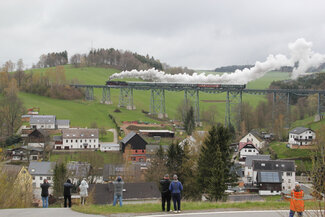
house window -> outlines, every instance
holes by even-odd
[[[51,177],[47,177],[47,180],[51,180]]]
[[[75,142],[77,143],[78,142],[76,138]]]
[[[87,142],[87,139],[85,139],[85,142]]]
[[[142,153],[144,153],[144,150],[142,150]]]
[[[79,141],[82,142],[82,140]]]
[[[252,150],[248,150],[248,152],[252,152]]]
[[[91,145],[89,145],[89,148],[91,148]]]
[[[291,179],[288,179],[288,183],[291,183]]]
[[[137,150],[135,150],[135,153],[137,153]]]
[[[40,180],[43,180],[43,177],[41,175]]]
[[[276,168],[277,167],[280,165],[276,164]]]
[[[292,176],[292,173],[291,172],[287,172],[286,175],[288,176]]]
[[[68,143],[68,140],[66,140],[66,143]]]
[[[71,143],[73,143],[73,140],[71,140]]]
[[[82,148],[82,145],[80,145],[80,148]]]
[[[96,142],[95,138],[94,141],[95,142]]]
[[[33,177],[32,177],[34,181],[35,179],[34,175]]]

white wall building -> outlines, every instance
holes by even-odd
[[[245,144],[241,144],[243,145],[239,148],[240,157],[241,159],[245,159],[248,156],[255,156],[259,154],[259,152],[255,146],[250,142],[249,142]]]
[[[62,144],[55,144],[55,149],[59,150],[62,149],[68,150],[71,149],[98,149],[100,148],[98,135],[98,129],[93,129],[75,128],[71,128],[69,129],[62,129]]]
[[[252,182],[253,172],[253,165],[252,167],[253,160],[270,160],[270,155],[250,155],[252,156],[247,156],[245,160],[244,175],[245,179],[244,181],[245,183],[249,183]]]
[[[252,161],[253,171],[253,184],[257,184],[258,180],[257,179],[258,173],[265,172],[274,172],[279,174],[279,177],[281,181],[281,189],[282,191],[286,191],[294,189],[295,185],[295,162],[292,160],[254,160]],[[273,190],[271,189],[267,189],[271,192]]]
[[[265,143],[265,142],[259,134],[258,136],[258,133],[254,131],[252,131],[249,133],[240,140],[240,143],[245,143],[250,142],[258,149],[260,149],[264,147]]]
[[[295,128],[289,132],[289,138],[288,142],[291,147],[294,145],[302,146],[307,145],[311,145],[312,143],[312,141],[316,139],[316,135],[314,131],[308,128],[301,127],[297,127]]]
[[[52,115],[34,115],[30,117],[30,124],[31,128],[42,129],[55,129],[56,127],[56,116]]]
[[[120,146],[119,144],[109,143],[101,143],[100,146],[100,151],[103,152],[116,151],[120,151]]]
[[[47,179],[49,183],[53,186],[53,182],[54,168],[56,164],[56,162],[38,162],[32,161],[34,162],[30,162],[28,169],[29,173],[32,175],[33,179],[33,187],[36,188],[40,188],[40,186],[43,182],[44,179]]]

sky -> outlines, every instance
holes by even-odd
[[[313,43],[313,51],[325,54],[325,1],[321,0],[214,0],[70,0],[57,0],[53,1],[45,0],[0,0],[0,65],[9,60],[15,62],[21,57],[29,68],[37,62],[41,54],[67,50],[70,57],[76,53],[87,53],[92,48],[112,48],[132,51],[144,55],[148,54],[172,66],[179,66],[205,70],[227,65],[253,64],[257,61],[264,61],[269,54],[288,53],[288,44],[299,38],[303,38]]]

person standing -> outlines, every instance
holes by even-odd
[[[88,191],[87,189],[89,188],[88,183],[87,184],[85,177],[81,182],[80,187],[79,185],[80,195],[80,200],[82,205],[84,205],[86,200],[86,197],[88,197]]]
[[[165,203],[167,203],[167,212],[171,211],[170,210],[171,193],[169,190],[170,182],[169,176],[167,173],[161,181],[160,179],[160,186],[162,201],[162,211],[165,211]]]
[[[177,176],[176,173],[173,177],[173,181],[170,184],[169,189],[171,193],[173,200],[174,207],[174,211],[175,213],[180,212],[181,200],[181,192],[183,189],[182,183],[179,181]]]
[[[48,190],[50,186],[50,184],[49,184],[47,179],[44,179],[42,184],[41,185],[41,194],[43,206],[43,208],[48,208],[48,200],[49,192]]]
[[[295,189],[291,191],[290,208],[290,210],[289,217],[293,217],[297,211],[298,216],[302,217],[303,216],[304,206],[304,199],[303,201],[304,194],[303,190],[301,188],[299,183],[297,182],[296,181],[295,188]]]
[[[70,180],[69,178],[65,184],[64,182],[64,207],[67,207],[67,199],[69,203],[69,207],[71,207],[71,189],[73,186],[73,185]]]
[[[113,206],[115,206],[117,201],[118,199],[121,207],[122,205],[123,188],[124,182],[122,180],[122,179],[119,175],[116,180],[116,181],[113,182],[114,188],[114,195]]]

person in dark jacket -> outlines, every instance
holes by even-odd
[[[170,182],[169,176],[167,173],[161,181],[160,179],[160,186],[162,201],[162,211],[165,211],[165,204],[167,201],[167,212],[171,211],[170,210],[171,193],[169,190]]]
[[[122,204],[123,192],[123,188],[124,182],[123,182],[121,177],[119,175],[116,180],[116,181],[113,182],[114,188],[114,195],[113,206],[115,206],[117,202],[118,199],[121,207],[123,203]]]
[[[174,208],[174,212],[177,213],[177,212],[180,213],[181,199],[181,192],[183,189],[182,183],[179,181],[177,176],[176,173],[173,177],[174,180],[170,183],[169,189],[171,193],[173,200]]]
[[[49,190],[50,185],[47,180],[48,179],[44,179],[43,182],[44,183],[40,185],[42,186],[40,186],[42,190],[41,193],[42,200],[43,206],[43,208],[48,208],[48,201],[49,193],[48,188]]]
[[[71,207],[71,189],[73,186],[73,185],[70,180],[69,178],[65,184],[64,182],[64,207],[67,207],[67,199],[69,203],[69,207]]]

